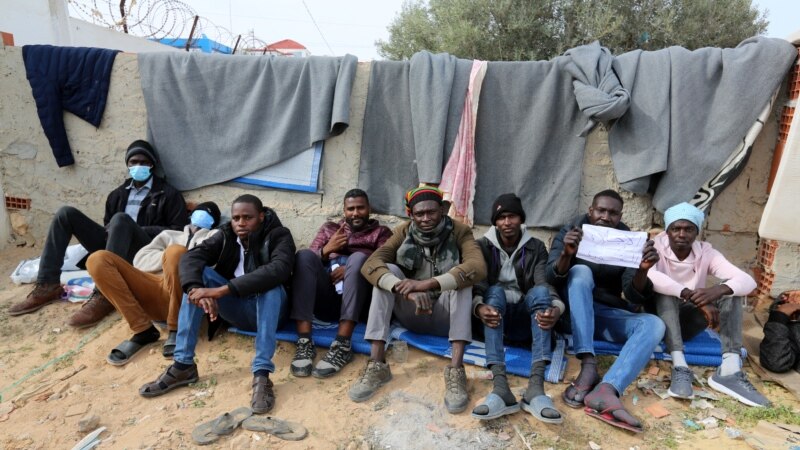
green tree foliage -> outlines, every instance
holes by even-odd
[[[767,27],[766,12],[759,11],[750,0],[428,0],[407,0],[389,27],[390,40],[376,42],[379,53],[385,58],[397,60],[408,59],[417,51],[446,52],[462,58],[489,60],[542,60],[554,57],[573,47],[598,40],[616,55],[635,49],[653,50],[675,45],[693,49],[709,46],[734,47],[747,37],[763,34]]]

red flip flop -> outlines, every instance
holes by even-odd
[[[600,420],[610,425],[636,433],[643,433],[643,428],[633,426],[623,421],[618,420],[613,416],[613,412],[623,408],[610,408],[600,412],[587,406],[584,410],[585,413],[590,416]]]

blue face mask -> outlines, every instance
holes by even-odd
[[[214,218],[207,212],[203,210],[195,210],[191,216],[191,224],[201,228],[207,229],[211,229],[214,223]]]
[[[130,176],[136,181],[140,182],[145,181],[151,176],[151,169],[149,166],[141,165],[136,165],[128,168]]]

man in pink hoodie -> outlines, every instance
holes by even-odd
[[[693,374],[687,365],[683,351],[683,337],[690,338],[681,329],[692,327],[692,318],[698,318],[712,328],[718,328],[722,343],[723,359],[722,364],[708,380],[710,386],[716,390],[725,393],[750,406],[768,406],[770,401],[755,389],[741,369],[742,325],[742,306],[745,296],[755,288],[756,284],[750,276],[732,264],[708,243],[696,240],[704,219],[704,212],[689,203],[680,203],[667,209],[664,214],[666,230],[655,237],[655,245],[660,257],[654,269],[647,272],[656,293],[656,303],[658,314],[666,325],[665,341],[673,361],[673,366],[669,394],[674,397],[689,399],[694,397],[692,386]],[[720,283],[706,288],[708,274],[720,279]]]

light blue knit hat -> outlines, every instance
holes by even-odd
[[[701,230],[704,219],[704,212],[698,208],[688,203],[682,202],[669,208],[664,212],[665,228],[669,228],[671,224],[678,220],[687,220],[695,224],[699,232]]]

